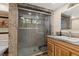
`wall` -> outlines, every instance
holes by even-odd
[[[0,34],[0,40],[7,40],[8,42],[9,36],[8,38],[8,34]]]
[[[79,31],[79,19],[75,19],[73,20],[72,21],[72,31]]]
[[[8,17],[8,12],[1,12],[0,10],[0,32],[8,32],[8,18],[2,18],[4,17]]]
[[[0,3],[0,32],[8,32],[8,18],[1,18],[4,17],[8,17],[9,12],[8,14],[9,10],[9,4],[7,3]]]
[[[9,12],[9,4],[7,3],[0,3],[0,11],[2,11]]]
[[[51,24],[53,29],[52,32],[52,36],[54,34],[55,36],[57,31],[58,33],[61,29],[61,17],[62,11],[63,13],[66,9],[67,11],[67,9],[69,5],[70,4],[65,4],[65,5],[54,11],[53,19],[51,20],[53,20]]]
[[[79,20],[73,20],[72,23],[72,30],[75,31],[79,31],[79,26],[78,28],[79,24]]]
[[[79,19],[73,19],[72,22],[72,29],[71,34],[72,32],[72,37],[74,37],[79,38]]]
[[[8,28],[8,18],[0,18],[0,28]]]

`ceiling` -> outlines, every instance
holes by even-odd
[[[64,12],[64,14],[69,15],[75,17],[79,17],[79,4],[76,5],[69,9]]]
[[[54,10],[58,9],[58,8],[62,7],[67,3],[29,3],[29,4],[38,6],[49,9]],[[79,4],[76,5],[76,6],[65,11],[64,14],[72,16],[79,16]],[[9,4],[7,3],[0,3],[0,11],[10,12],[9,11]]]
[[[71,7],[67,9],[64,13],[64,14],[75,17],[79,17],[79,4],[77,3],[70,3],[69,7]],[[54,10],[58,9],[58,8],[62,7],[67,3],[30,3],[30,4],[38,6],[49,9]],[[72,6],[72,4],[73,4],[73,5]]]
[[[38,6],[52,10],[55,10],[63,6],[65,3],[29,3],[29,4]],[[0,3],[0,11],[4,11],[9,12],[9,4],[7,3]]]
[[[45,8],[52,10],[55,10],[63,6],[64,6],[65,3],[31,3],[29,4],[39,6]]]

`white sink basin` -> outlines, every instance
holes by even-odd
[[[77,38],[73,38],[64,36],[60,36],[59,39],[66,41],[68,41],[74,43],[79,42],[79,39]]]
[[[70,38],[71,37],[61,36],[55,36],[54,38],[62,40],[69,40]]]
[[[72,38],[67,41],[75,42],[79,42],[79,39],[77,38]]]
[[[4,52],[5,52],[8,47],[9,46],[0,46],[0,56],[2,56]]]
[[[4,52],[5,52],[8,47],[8,40],[0,40],[0,56],[2,56]]]

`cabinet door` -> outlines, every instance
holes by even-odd
[[[54,44],[48,43],[48,55],[50,56],[54,56]]]
[[[71,56],[79,56],[79,53],[77,53],[71,52]]]
[[[55,56],[61,56],[61,49],[57,46],[55,46]]]
[[[58,46],[55,46],[55,56],[69,56],[70,54],[71,53],[67,50]]]
[[[68,50],[61,48],[61,56],[70,56],[70,52]]]
[[[79,55],[72,53],[71,56],[79,56]]]

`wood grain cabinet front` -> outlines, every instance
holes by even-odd
[[[48,52],[48,56],[54,56],[54,44],[53,44],[49,42],[48,42],[47,46]]]
[[[72,51],[70,55],[73,56],[79,56],[79,55],[78,51],[77,53],[73,52]]]
[[[49,39],[51,38],[47,39],[47,43],[48,53],[49,56],[79,56],[79,49],[78,48],[79,46],[78,46],[65,42],[53,39]]]
[[[72,53],[71,52],[71,56],[79,56],[79,55]]]
[[[70,51],[69,51],[65,49],[61,48],[61,56],[70,56]]]
[[[54,50],[55,56],[60,56],[61,55],[60,52],[61,54],[61,49],[57,46],[55,46],[55,52]]]
[[[58,46],[55,46],[55,56],[70,56],[70,52],[67,50]]]

